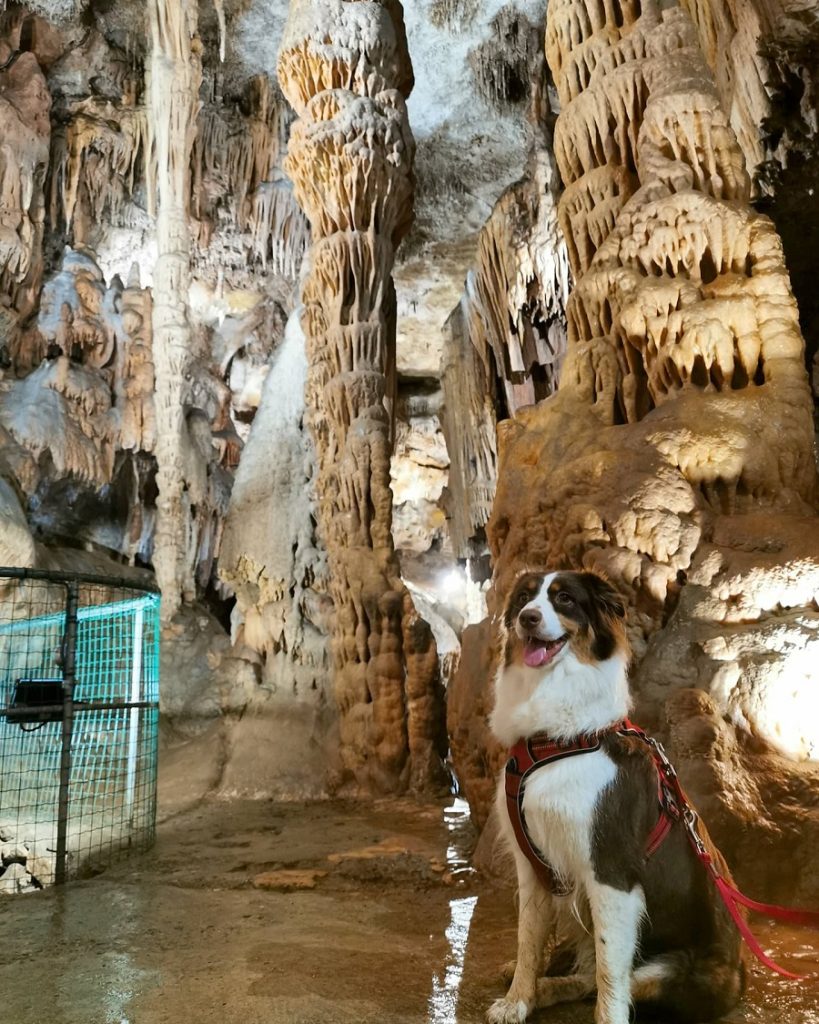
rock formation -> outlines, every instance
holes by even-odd
[[[42,71],[33,53],[21,53],[18,46],[19,24],[13,22],[5,39],[0,36],[0,189],[0,348],[0,367],[8,368],[14,351],[21,343],[27,320],[36,309],[43,276],[43,239],[45,222],[44,183],[48,163],[51,128],[49,115],[51,100]]]
[[[258,694],[241,719],[232,726],[232,744],[241,754],[233,759],[224,785],[235,791],[306,797],[321,796],[339,783],[337,712],[330,685],[329,603],[326,555],[315,538],[315,452],[303,422],[306,373],[305,341],[297,312],[290,318],[285,340],[273,356],[256,417],[237,472],[220,552],[220,578],[237,595],[231,623],[235,651],[253,664],[258,677]],[[269,750],[261,760],[265,768],[259,772],[259,750]]]
[[[191,244],[189,218],[190,160],[193,147],[201,79],[200,42],[197,35],[198,5],[192,1],[150,0],[149,11],[152,44],[149,83],[150,128],[156,152],[158,201],[157,210],[158,257],[154,285],[154,360],[156,375],[157,528],[155,536],[154,565],[162,595],[163,618],[171,619],[184,596],[191,600],[196,594],[188,554],[191,508],[190,481],[185,471],[185,446],[191,443],[185,411],[191,400],[184,394],[191,360],[191,335],[187,309]]]
[[[547,23],[547,57],[560,95],[561,111],[555,130],[555,153],[565,187],[558,210],[577,284],[568,305],[569,346],[558,393],[502,425],[498,490],[488,532],[495,564],[495,593],[503,595],[515,573],[525,565],[590,567],[606,573],[628,595],[638,709],[647,725],[661,729],[729,858],[754,842],[792,855],[795,829],[808,850],[819,824],[798,806],[806,793],[819,791],[819,778],[802,763],[815,755],[819,735],[803,710],[811,689],[802,665],[819,653],[816,596],[819,579],[819,527],[811,400],[796,309],[774,225],[749,206],[750,184],[741,150],[725,115],[688,14],[675,4],[552,0]],[[815,876],[798,875],[782,882],[781,889],[815,885]],[[754,875],[754,858],[737,863],[740,877]]]
[[[320,531],[328,553],[333,611],[332,647],[335,697],[341,712],[340,730],[343,765],[361,783],[389,789],[408,784],[418,789],[436,779],[439,752],[440,714],[437,656],[430,628],[418,615],[400,577],[391,534],[392,498],[389,483],[395,355],[395,297],[390,273],[396,247],[411,224],[413,143],[404,104],[413,80],[405,43],[401,6],[396,2],[293,0],[279,58],[279,81],[299,117],[292,130],[286,167],[314,232],[310,271],[303,288],[303,321],[308,351],[307,418],[314,440],[318,466],[316,488]]]
[[[496,420],[544,399],[556,391],[566,347],[566,312],[570,282],[568,254],[557,216],[558,181],[554,164],[552,134],[553,122],[540,62],[535,62],[529,114],[534,136],[525,176],[502,194],[479,235],[476,265],[467,275],[465,294],[445,325],[443,372],[444,409],[443,426],[452,460],[449,484],[451,535],[459,558],[470,555],[470,538],[483,539],[497,483]]]

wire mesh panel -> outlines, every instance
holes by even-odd
[[[126,850],[149,847],[154,837],[158,722],[159,596],[155,591],[122,581],[99,577],[63,576],[30,570],[0,569],[0,880],[0,893],[29,891],[99,867]]]

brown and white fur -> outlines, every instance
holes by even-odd
[[[574,891],[567,897],[545,891],[515,841],[505,805],[503,778],[497,792],[502,833],[515,855],[519,892],[518,955],[508,995],[492,1004],[486,1015],[490,1024],[521,1024],[534,1008],[597,995],[596,1024],[627,1024],[632,1003],[649,1005],[686,1021],[709,1021],[728,1011],[739,1000],[745,983],[744,947],[706,872],[692,851],[679,823],[651,858],[645,858],[645,844],[658,816],[656,772],[647,747],[639,740],[610,734],[603,737],[600,750],[569,757],[538,769],[525,786],[523,805],[527,828],[542,856]],[[490,723],[495,736],[507,746],[541,731],[558,740],[599,732],[627,717],[630,707],[627,671],[629,658],[623,601],[606,581],[593,573],[526,573],[519,576],[506,605],[502,624],[503,646],[496,682],[496,700]],[[553,934],[568,935],[574,958],[574,973],[561,977],[542,976],[544,949]],[[701,828],[712,855],[727,875],[725,864]]]

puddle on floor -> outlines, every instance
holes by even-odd
[[[498,966],[515,955],[516,914],[512,892],[490,888],[471,868],[468,859],[474,837],[466,804],[456,798],[441,806],[389,800],[374,804],[207,804],[161,825],[157,846],[147,854],[64,890],[0,899],[0,1018],[11,1021],[49,1020],[49,1024],[372,1024],[481,1024],[486,1007],[504,991]],[[815,981],[797,985],[758,969],[754,971],[747,1001],[727,1019],[730,1024],[819,1024],[819,990]],[[754,930],[776,959],[799,970],[819,970],[819,955],[809,933],[755,919]],[[541,1010],[533,1024],[593,1024],[592,1003]],[[253,884],[260,872],[295,872],[312,875],[310,889],[260,889]]]

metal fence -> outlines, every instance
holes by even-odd
[[[0,894],[30,891],[84,873],[91,873],[128,850],[147,848],[153,841],[155,828],[159,677],[159,595],[155,588],[116,578],[0,568]]]

